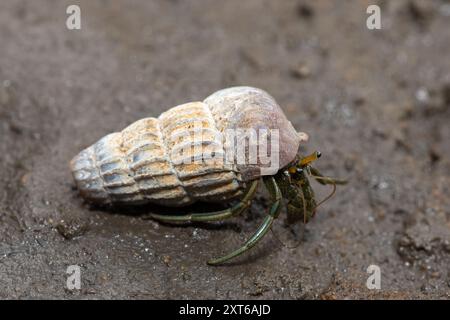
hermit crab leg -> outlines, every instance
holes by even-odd
[[[333,184],[342,185],[347,183],[348,181],[346,180],[338,179],[325,176],[320,173],[318,169],[315,168],[310,166],[309,168],[311,172],[311,176],[315,178],[319,183],[325,185],[329,184]]]
[[[316,181],[323,185],[327,185],[331,184],[333,188],[330,194],[317,204],[313,211],[315,212],[319,206],[330,199],[335,194],[336,190],[336,185],[339,184],[345,184],[348,182],[347,180],[337,179],[325,176],[320,173],[319,170],[313,167],[310,167],[311,176],[316,179]]]
[[[150,217],[156,220],[164,222],[197,222],[201,221],[208,222],[223,220],[242,213],[244,211],[250,207],[253,198],[256,192],[258,184],[258,180],[252,182],[245,195],[239,203],[232,207],[224,210],[212,212],[202,213],[195,213],[184,215],[171,215],[151,214]]]
[[[220,258],[212,259],[207,262],[210,265],[216,265],[221,264],[244,253],[254,246],[257,242],[263,238],[264,236],[270,229],[274,220],[279,216],[281,207],[281,203],[282,197],[281,192],[274,178],[271,175],[270,177],[264,178],[264,182],[274,201],[268,214],[254,234],[249,238],[243,246]]]

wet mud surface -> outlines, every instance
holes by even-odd
[[[0,298],[162,298],[337,299],[346,298],[365,299],[450,298],[450,64],[450,3],[446,1],[373,1],[381,6],[383,30],[366,29],[367,1],[143,1],[81,1],[82,30],[70,31],[65,27],[67,1],[6,1],[0,5]],[[320,149],[323,155],[316,165],[325,174],[351,178],[307,225],[286,226],[281,218],[273,228],[277,236],[296,249],[285,248],[270,234],[250,253],[223,267],[208,267],[204,261],[239,246],[258,225],[269,205],[267,193],[261,189],[249,213],[222,223],[169,226],[148,219],[148,212],[165,212],[159,207],[102,209],[89,206],[77,194],[67,164],[75,154],[108,133],[120,130],[137,119],[156,115],[177,104],[202,99],[214,91],[233,85],[248,85],[262,88],[273,95],[298,130],[308,132],[311,137],[304,152]],[[81,266],[82,289],[66,290],[66,268],[70,265]],[[367,267],[374,264],[381,268],[381,290],[366,289]],[[188,210],[207,210],[218,206],[197,204]],[[319,196],[325,196],[329,189],[316,186]]]

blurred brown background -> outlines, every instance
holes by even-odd
[[[262,1],[258,0],[234,1],[32,1],[2,0],[0,6],[0,298],[204,298],[323,299],[346,298],[448,298],[450,293],[450,174],[450,1]],[[256,227],[268,205],[267,195],[261,191],[250,212],[225,223],[171,227],[148,220],[142,211],[102,210],[88,207],[76,193],[67,162],[84,147],[142,117],[153,116],[177,104],[202,99],[214,91],[233,85],[258,86],[273,95],[298,130],[306,131],[312,136],[306,151],[320,149],[324,155],[316,165],[328,175],[350,177],[352,183],[340,189],[307,226],[286,227],[280,218],[273,230],[289,245],[302,242],[295,250],[283,247],[270,235],[249,254],[224,267],[206,267],[205,260],[239,246]],[[82,287],[80,291],[66,290],[66,267],[73,264],[81,265]],[[382,31],[366,29],[366,7],[372,3],[381,6]],[[82,30],[69,31],[66,27],[66,6],[81,5]],[[367,267],[373,263],[381,267],[381,290],[366,289]],[[317,187],[320,196],[329,190]]]

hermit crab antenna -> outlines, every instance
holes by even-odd
[[[307,222],[307,216],[306,218],[307,214],[306,201],[305,197],[303,193],[300,193],[300,195],[302,199],[303,206],[303,210],[304,224],[308,223]]]
[[[335,182],[331,182],[332,186],[332,190],[330,194],[318,203],[315,207],[313,211],[315,215],[315,213],[318,207],[333,197],[336,191],[336,184]],[[311,175],[313,177],[320,180],[321,178],[322,177]]]

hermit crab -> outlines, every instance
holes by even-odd
[[[272,197],[272,206],[255,233],[239,248],[221,257],[208,260],[209,265],[218,265],[238,256],[250,249],[270,231],[273,221],[280,215],[282,199],[286,202],[288,220],[308,222],[314,215],[317,205],[308,177],[313,177],[321,184],[333,186],[333,194],[338,183],[342,185],[345,181],[324,176],[311,164],[322,155],[318,151],[306,156],[299,154],[299,145],[308,139],[307,134],[296,131],[274,99],[265,91],[251,87],[232,87],[215,92],[202,102],[193,102],[173,107],[156,118],[145,118],[135,122],[120,132],[109,134],[74,157],[70,164],[73,176],[81,195],[90,202],[100,204],[133,204],[152,203],[173,207],[189,205],[196,201],[217,202],[228,202],[233,199],[241,199],[238,203],[227,209],[215,212],[180,215],[150,214],[153,219],[169,223],[224,220],[239,215],[250,207],[261,179]]]

